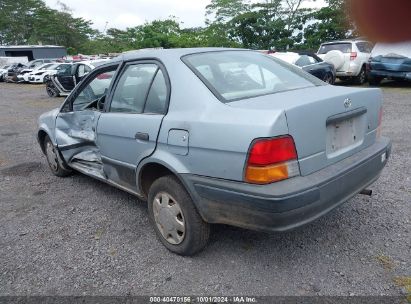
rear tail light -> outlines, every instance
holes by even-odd
[[[268,139],[259,139],[254,141],[251,146],[248,157],[245,170],[245,181],[250,183],[259,184],[267,184],[287,179],[296,176],[300,174],[297,158],[298,158],[293,138],[289,135],[280,137]]]
[[[357,52],[351,52],[350,59],[351,60],[355,60],[357,57]]]

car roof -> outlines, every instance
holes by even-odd
[[[325,42],[320,45],[324,45],[329,44],[348,43],[365,42],[369,43],[369,41],[361,39],[349,39],[347,40],[341,40]]]
[[[202,53],[208,52],[229,51],[251,51],[246,49],[232,48],[225,48],[207,47],[204,48],[185,48],[163,49],[144,49],[126,52],[113,59],[112,58],[112,62],[118,60],[127,61],[135,59],[154,57],[160,59],[170,57],[181,57],[186,55]]]

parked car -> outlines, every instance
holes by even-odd
[[[27,66],[21,63],[16,63],[11,65],[10,65],[7,72],[7,76],[5,79],[6,82],[18,82],[23,81],[18,78],[18,75],[20,75],[21,71],[27,68]]]
[[[373,47],[371,43],[365,40],[360,40],[356,39],[354,40],[348,40],[329,42],[321,44],[317,54],[322,59],[327,62],[334,64],[336,71],[336,76],[342,80],[353,80],[360,85],[367,81],[367,71],[366,66],[370,57],[370,54]]]
[[[67,68],[65,67],[70,67],[71,69],[71,64],[53,63],[51,64],[45,64],[39,67],[31,72],[27,74],[27,81],[31,83],[45,83],[49,76],[54,75],[60,70]]]
[[[5,66],[1,66],[0,69],[0,82],[3,82],[8,73],[9,65],[3,65]]]
[[[35,59],[37,60],[33,60],[27,63],[26,66],[30,69],[35,69],[37,67],[42,65],[46,63],[51,63],[55,61],[54,59]]]
[[[329,84],[334,84],[336,76],[335,71],[334,65],[329,63],[325,62],[315,54],[308,52],[277,52],[269,54],[286,62],[297,66],[301,68],[305,71],[311,74]]]
[[[105,63],[108,60],[97,60],[95,61],[86,61],[67,65],[63,67],[55,74],[49,76],[46,80],[46,88],[47,94],[51,97],[68,96],[74,88],[81,80],[87,74],[96,67]]]
[[[255,230],[280,231],[292,229],[310,222],[329,212],[376,181],[390,156],[390,140],[380,136],[382,105],[382,92],[375,88],[362,89],[331,86],[296,67],[254,51],[213,48],[175,49],[127,53],[93,70],[78,84],[60,108],[45,113],[39,117],[38,140],[53,174],[65,177],[75,170],[122,189],[148,202],[149,218],[160,241],[172,252],[183,255],[193,255],[207,244],[212,223],[227,224]]]
[[[17,75],[17,78],[19,82],[29,82],[29,75],[34,72],[35,73],[42,71],[51,66],[55,64],[53,63],[44,63],[46,64],[39,65],[34,68],[25,68],[19,71],[21,72]]]
[[[403,43],[390,44],[378,43],[376,44],[371,54],[369,65],[369,81],[371,85],[379,85],[383,79],[408,80],[411,80],[411,42],[405,42]]]

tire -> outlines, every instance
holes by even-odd
[[[158,238],[165,247],[172,252],[184,256],[191,256],[199,252],[207,245],[210,234],[210,225],[203,220],[196,209],[191,198],[181,183],[173,175],[167,175],[156,180],[150,187],[148,198],[148,205],[149,217]]]
[[[326,73],[322,80],[327,83],[333,85],[335,83],[334,76],[330,73]]]
[[[49,167],[53,174],[59,177],[64,177],[68,176],[72,174],[72,170],[67,169],[61,166],[57,156],[59,152],[57,148],[55,147],[54,146],[49,137],[49,136],[46,135],[43,144],[44,150]]]
[[[365,67],[363,66],[361,69],[361,70],[358,76],[355,77],[354,80],[356,84],[363,85],[367,80],[367,75]]]
[[[369,84],[372,86],[379,86],[381,82],[383,79],[384,78],[376,77],[369,77]]]
[[[46,91],[49,97],[59,97],[59,93],[53,84],[48,81],[46,84]]]

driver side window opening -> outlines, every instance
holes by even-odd
[[[144,113],[161,114],[165,113],[168,91],[164,76],[162,71],[157,64],[151,63],[142,63],[127,66],[120,78],[116,87],[111,103],[110,112],[132,113],[137,114]]]
[[[112,68],[109,70],[103,71],[99,73],[90,81],[88,83],[82,90],[75,99],[72,104],[73,111],[85,110],[91,103],[96,102],[101,98],[106,95],[109,87],[113,79],[117,66]]]

